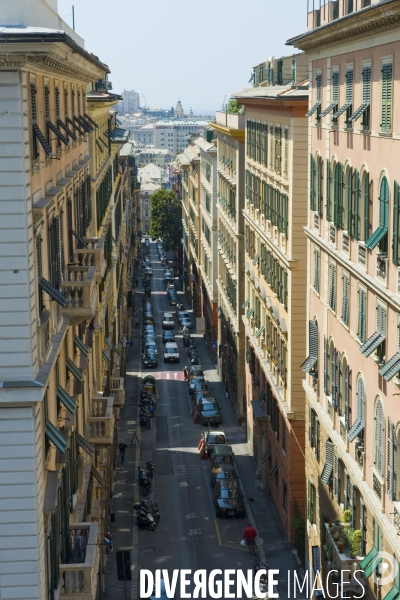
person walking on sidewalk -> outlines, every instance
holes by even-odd
[[[133,444],[133,440],[135,439],[137,443],[138,446],[140,446],[139,438],[138,437],[137,432],[138,431],[134,430],[132,435],[131,442],[131,447]]]
[[[253,554],[256,555],[256,547],[255,538],[256,538],[258,534],[255,528],[249,523],[245,530],[244,529],[243,537],[249,550],[249,554]]]
[[[127,445],[123,442],[125,441],[121,441],[119,445],[120,459],[121,464],[123,464],[125,455],[125,451],[127,447]]]
[[[189,367],[185,366],[183,371],[184,377],[184,381],[187,381],[188,379],[189,373],[188,368]]]

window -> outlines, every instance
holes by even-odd
[[[370,126],[370,114],[371,92],[371,66],[364,65],[362,73],[362,103],[358,109],[348,118],[348,122],[352,123],[358,120],[361,116],[363,117],[361,125],[364,130],[369,130]]]
[[[367,248],[374,249],[379,243],[379,250],[383,253],[387,253],[388,247],[388,232],[389,210],[389,188],[387,178],[384,176],[381,181],[379,197],[379,223],[378,227],[366,241],[365,244]]]
[[[399,500],[399,494],[397,490],[397,476],[399,460],[398,455],[398,449],[397,438],[393,424],[389,416],[387,422],[387,475],[386,479],[387,487],[387,492],[391,500]]]
[[[342,229],[343,225],[343,203],[344,181],[344,176],[343,167],[341,163],[337,163],[335,168],[334,177],[334,223],[337,228]]]
[[[316,489],[312,482],[308,480],[308,484],[307,505],[307,517],[310,523],[316,523]]]
[[[358,294],[358,320],[357,337],[363,344],[366,340],[366,322],[367,300],[367,294],[365,289],[359,287]]]
[[[331,194],[332,178],[331,171],[332,173],[330,159],[326,159],[326,217],[327,221],[331,221],[332,217],[332,209]]]
[[[270,126],[269,136],[270,138],[270,169],[273,170],[274,166],[274,129],[272,123]]]
[[[288,171],[289,151],[289,142],[288,135],[289,137],[288,127],[285,127],[284,132],[284,168],[283,170],[286,177],[288,176]],[[266,166],[266,155],[265,157],[264,163]]]
[[[343,272],[342,277],[342,311],[341,318],[343,323],[347,326],[349,326],[349,305],[350,283],[350,277],[348,273]]]
[[[316,192],[315,188],[316,178],[316,174],[315,161],[314,157],[311,153],[310,156],[310,199],[309,197],[310,205],[310,210],[315,210],[316,206],[315,198]]]
[[[393,86],[393,67],[392,62],[385,62],[382,66],[381,96],[381,131],[385,133],[391,132],[392,126],[392,108]]]
[[[282,151],[281,126],[277,126],[276,128],[275,126],[275,169],[276,173],[280,174],[281,172],[281,165],[282,159],[281,155]]]
[[[375,468],[380,475],[383,476],[384,464],[384,419],[383,408],[381,400],[378,398],[375,408],[374,429],[374,443],[375,447],[374,460],[374,464]]]
[[[321,117],[325,116],[332,111],[336,113],[338,109],[339,97],[339,71],[335,70],[332,74],[331,89],[331,95],[332,101],[330,105],[321,113]]]
[[[350,429],[348,433],[348,440],[350,443],[354,441],[356,437],[360,437],[361,433],[364,431],[365,419],[365,391],[363,379],[360,375],[357,382],[357,416],[356,420]]]
[[[340,109],[333,113],[332,120],[335,125],[339,116],[346,112],[346,117],[345,121],[346,125],[352,125],[349,123],[349,119],[352,114],[353,96],[353,67],[351,66],[346,68],[345,80],[346,86],[346,94],[345,103]]]
[[[349,235],[353,234],[352,233],[352,215],[353,185],[353,172],[352,168],[348,167],[347,172],[345,176],[345,184],[343,192],[342,221],[342,226],[343,230],[348,231]]]
[[[336,264],[333,262],[330,263],[329,272],[329,294],[328,303],[330,308],[334,311],[336,310]]]
[[[320,453],[320,427],[319,420],[315,411],[315,410],[309,407],[309,443],[310,447],[314,449],[315,454],[317,461],[319,461]]]
[[[296,82],[296,59],[292,59],[291,79],[292,84],[295,84]]]
[[[313,284],[314,289],[318,294],[320,290],[320,251],[317,247],[314,250],[314,286]]]
[[[323,188],[323,167],[322,158],[318,155],[316,162],[316,209],[322,218],[323,210],[322,208],[323,204],[322,190]]]
[[[321,110],[322,92],[322,72],[317,70],[316,75],[316,88],[315,86],[316,101],[315,103],[306,115],[308,117],[312,116],[315,113],[317,113],[316,116],[317,121],[320,121]]]

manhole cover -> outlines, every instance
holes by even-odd
[[[154,548],[150,547],[151,548],[146,548],[139,550],[139,555],[144,555],[150,553],[154,551]]]

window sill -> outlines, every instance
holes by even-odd
[[[393,136],[393,132],[392,131],[388,132],[379,131],[378,134],[379,137],[387,138],[391,138]]]

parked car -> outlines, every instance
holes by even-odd
[[[225,445],[227,442],[224,430],[206,430],[204,434],[204,442],[205,450],[210,454],[213,446],[217,444],[221,444]]]
[[[204,376],[196,376],[189,381],[189,390],[188,388],[189,394],[193,394],[193,393],[196,389],[198,384],[205,384],[206,382]]]
[[[211,395],[211,391],[207,383],[208,382],[203,381],[203,382],[196,381],[194,385],[192,387],[192,392],[191,392],[195,397],[197,402],[197,394],[200,392],[208,391]]]
[[[227,480],[219,481],[214,488],[214,503],[216,510],[216,515],[219,517],[226,516],[245,517],[245,509],[243,497],[240,488],[239,481],[236,479]]]
[[[193,327],[193,325],[191,319],[187,317],[183,317],[181,320],[181,326],[182,328],[187,327],[188,329],[192,329]]]
[[[155,335],[155,330],[154,325],[149,324],[145,324],[143,328],[143,334],[146,335],[149,333],[154,333]]]
[[[164,355],[164,362],[179,362],[180,358],[180,353],[177,344],[174,342],[169,342],[165,344]]]
[[[176,306],[176,305],[178,302],[178,297],[176,293],[169,295],[169,301],[171,306]]]
[[[193,365],[189,367],[189,372],[188,377],[189,381],[197,377],[204,377],[204,372],[201,366],[199,365]]]
[[[153,274],[152,269],[151,267],[146,267],[144,272],[145,272],[146,277],[147,276],[152,277]]]
[[[164,281],[166,285],[169,283],[173,282],[173,278],[172,275],[165,275],[164,277]]]
[[[164,313],[162,321],[162,328],[165,329],[174,328],[175,326],[175,322],[174,317],[172,313]]]
[[[190,314],[187,311],[177,310],[176,313],[179,325],[181,322],[182,318],[187,317],[185,318],[190,318]]]
[[[227,480],[225,479],[231,480],[238,479],[237,473],[233,464],[227,463],[213,463],[211,471],[211,485],[213,486],[220,481]]]
[[[151,348],[158,356],[158,350],[157,345],[155,340],[149,340],[145,342],[143,351],[146,352],[146,350],[150,350]]]
[[[201,402],[199,409],[200,419],[202,425],[218,425],[222,423],[221,410],[216,400],[212,398],[204,398]]]
[[[148,348],[143,354],[142,359],[143,368],[150,367],[156,368],[158,365],[158,353],[155,352],[153,348]]]
[[[213,399],[213,398],[211,394],[211,390],[207,389],[203,389],[205,390],[197,391],[193,394],[193,401],[195,405],[197,404],[199,409],[201,403],[203,399]]]
[[[213,463],[227,463],[234,464],[234,454],[231,446],[226,444],[216,444],[212,446],[210,453],[210,458]]]
[[[173,284],[168,284],[167,287],[167,293],[169,297],[172,294],[176,294],[177,292]]]
[[[156,338],[155,333],[149,333],[145,336],[143,337],[142,350],[144,351],[145,344],[150,341],[154,341],[152,342],[156,343]]]
[[[175,342],[175,336],[173,332],[169,330],[165,330],[164,332],[163,330],[163,343],[171,342]]]

